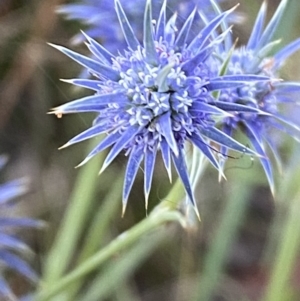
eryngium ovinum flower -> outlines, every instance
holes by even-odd
[[[19,255],[30,255],[32,252],[28,246],[13,233],[15,228],[34,227],[41,227],[41,222],[26,218],[7,216],[12,206],[11,201],[17,197],[23,194],[27,191],[27,182],[23,179],[18,179],[0,185],[0,206],[1,210],[0,221],[0,299],[11,300],[17,300],[5,279],[5,274],[8,269],[14,270],[22,275],[27,279],[35,283],[37,280],[37,275],[32,269]],[[6,162],[6,157],[0,155],[0,170]]]
[[[68,20],[78,20],[88,27],[86,34],[95,39],[99,39],[107,46],[114,49],[125,46],[124,36],[120,33],[120,29],[118,19],[115,13],[114,5],[114,1],[110,0],[82,0],[82,2],[65,4],[58,7],[57,12],[65,15]],[[179,18],[186,18],[194,6],[198,6],[202,10],[206,12],[212,13],[213,11],[209,0],[169,0],[167,6],[167,12],[173,12],[176,10]],[[133,28],[137,37],[141,36],[141,29],[143,26],[143,19],[141,18],[146,2],[145,0],[136,0],[133,5],[131,1],[123,1],[122,5],[125,11],[132,28]],[[159,12],[163,0],[155,0],[152,8],[154,12]],[[81,34],[77,34],[72,41],[75,44],[80,43],[84,41],[84,36]],[[111,26],[107,26],[108,23]]]
[[[276,144],[272,138],[271,129],[276,129],[287,133],[297,139],[299,135],[300,128],[281,114],[279,104],[293,103],[293,93],[300,92],[300,83],[279,80],[275,80],[271,83],[261,82],[249,87],[241,87],[234,89],[222,90],[220,94],[220,101],[224,102],[235,103],[258,109],[266,114],[237,112],[223,120],[223,131],[229,135],[232,136],[237,129],[241,130],[248,138],[257,153],[261,155],[259,159],[267,177],[272,193],[274,193],[274,181],[271,163],[268,154],[268,150],[272,153],[280,167],[280,160]],[[227,68],[226,74],[237,75],[250,74],[265,75],[275,79],[279,77],[278,70],[288,57],[300,48],[300,39],[298,39],[271,56],[280,40],[273,40],[274,34],[280,23],[285,8],[288,2],[287,0],[283,0],[280,4],[266,28],[263,30],[267,9],[266,2],[263,3],[259,12],[250,37],[246,46],[242,46],[233,50]],[[227,38],[227,44],[224,51],[223,58],[228,61],[228,54],[234,47],[233,43]],[[221,153],[226,154],[226,148],[222,147]],[[226,156],[223,157],[225,162]]]
[[[144,192],[147,205],[157,153],[161,152],[164,164],[170,178],[172,161],[182,181],[189,199],[197,212],[186,163],[184,147],[187,142],[197,147],[217,169],[221,168],[215,156],[214,149],[210,144],[223,145],[236,151],[249,154],[255,153],[216,128],[216,119],[221,119],[231,115],[231,111],[242,110],[255,112],[258,110],[229,103],[225,111],[216,107],[212,92],[224,87],[234,87],[260,80],[267,81],[268,77],[251,75],[239,76],[216,76],[215,63],[212,63],[212,53],[229,31],[213,38],[211,35],[233,10],[225,11],[190,38],[190,28],[197,10],[192,12],[180,30],[176,30],[176,14],[166,21],[166,1],[164,2],[157,20],[152,21],[151,1],[147,1],[144,16],[144,35],[142,43],[138,41],[118,0],[115,1],[116,10],[128,47],[123,54],[115,56],[87,35],[87,45],[95,58],[91,59],[60,46],[53,46],[91,71],[95,79],[74,79],[67,82],[95,90],[95,95],[82,98],[60,106],[54,109],[53,113],[60,117],[63,113],[94,112],[99,114],[95,120],[93,126],[68,142],[65,146],[105,133],[108,134],[81,164],[85,163],[102,150],[112,147],[104,162],[101,173],[123,149],[128,158],[123,191],[123,213],[126,206],[129,194],[141,162],[144,158]]]

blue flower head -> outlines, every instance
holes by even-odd
[[[288,2],[287,0],[283,0],[267,26],[264,28],[267,4],[263,3],[259,12],[257,18],[247,45],[234,49],[233,43],[228,40],[223,50],[223,58],[227,67],[225,74],[236,75],[254,74],[268,76],[273,79],[271,82],[265,82],[255,83],[251,86],[247,86],[222,90],[219,97],[220,103],[233,103],[257,109],[257,113],[237,112],[223,120],[223,131],[229,135],[232,136],[236,130],[241,130],[248,138],[254,149],[260,156],[260,160],[265,172],[272,192],[274,193],[274,183],[271,163],[268,157],[268,151],[272,153],[278,163],[280,164],[280,159],[276,146],[271,137],[270,130],[275,128],[281,131],[286,132],[295,137],[299,135],[300,128],[281,114],[279,104],[289,103],[293,102],[291,92],[300,92],[300,83],[289,82],[278,80],[278,71],[287,58],[300,48],[300,39],[293,42],[274,54],[274,48],[280,41],[272,39],[280,23],[285,8]],[[226,150],[224,147],[221,152],[226,154]],[[218,107],[225,108],[221,106],[217,104]]]
[[[101,172],[108,166],[121,151],[125,151],[128,159],[123,192],[123,212],[125,209],[129,194],[141,162],[144,160],[144,192],[147,205],[156,157],[160,151],[166,169],[171,180],[171,161],[184,186],[189,199],[196,209],[185,157],[184,147],[187,142],[199,149],[217,169],[221,169],[210,142],[244,153],[253,154],[255,153],[217,128],[216,120],[231,116],[231,111],[257,111],[257,110],[235,104],[227,104],[226,110],[217,107],[212,92],[220,89],[240,86],[253,81],[265,81],[270,78],[264,76],[248,75],[242,76],[238,75],[218,76],[215,69],[216,64],[212,54],[228,33],[229,29],[214,38],[214,32],[233,10],[226,11],[220,14],[194,35],[194,31],[190,31],[197,9],[193,11],[180,29],[176,28],[176,13],[166,20],[166,0],[163,4],[157,19],[153,21],[151,10],[151,1],[147,1],[144,16],[144,30],[142,43],[137,39],[119,1],[115,0],[115,5],[121,28],[128,46],[122,54],[115,56],[90,37],[86,36],[88,48],[94,56],[93,60],[60,46],[53,46],[89,70],[95,79],[79,79],[67,80],[72,84],[82,86],[95,91],[94,95],[82,98],[60,106],[52,111],[58,116],[69,113],[86,112],[96,112],[98,115],[92,127],[70,140],[65,147],[103,133],[107,135],[81,164],[86,162],[99,152],[111,146],[112,147],[102,167]]]
[[[8,269],[14,270],[33,282],[36,282],[38,278],[36,274],[32,269],[24,260],[20,258],[20,254],[27,254],[31,252],[30,248],[22,241],[11,232],[18,227],[37,227],[41,226],[41,222],[26,218],[11,217],[5,216],[5,212],[8,212],[9,207],[11,207],[11,201],[15,198],[23,194],[27,191],[27,183],[23,179],[19,179],[0,185],[0,206],[1,210],[0,221],[0,260],[1,264],[0,275],[0,299],[8,298],[4,300],[16,300],[13,293],[5,279],[5,271]],[[6,157],[0,155],[0,170],[6,162]]]
[[[78,3],[66,4],[62,5],[57,8],[57,12],[66,16],[67,19],[74,20],[78,20],[87,26],[88,28],[86,32],[89,37],[96,39],[100,39],[104,44],[112,49],[116,49],[126,47],[124,37],[120,32],[119,22],[114,10],[114,1],[108,0],[83,0]],[[210,0],[168,0],[167,12],[173,12],[176,10],[178,14],[182,19],[186,18],[196,4],[201,10],[208,12],[208,11],[212,12]],[[141,17],[144,11],[146,0],[139,0],[134,2],[134,6],[131,1],[123,1],[122,5],[126,13],[128,19],[137,36],[140,37],[142,34],[141,29],[143,26],[143,20]],[[163,0],[155,0],[152,8],[154,12],[159,12]],[[77,44],[84,41],[84,35],[78,34],[73,39],[73,43]]]

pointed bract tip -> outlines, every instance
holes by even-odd
[[[275,199],[275,195],[276,191],[275,193],[275,188],[273,184],[273,182],[271,186],[270,184],[270,190],[273,198]]]
[[[235,117],[235,115],[229,112],[224,111],[224,117]]]
[[[146,218],[148,215],[148,200],[149,194],[147,193],[145,193],[145,210]]]
[[[51,109],[52,111],[47,112],[47,114],[51,115],[55,114],[53,115],[56,115],[57,118],[62,118],[64,113],[63,112],[58,110],[59,107]]]
[[[223,12],[227,15],[231,13],[235,10],[240,6],[240,3],[237,3],[237,4],[230,9],[228,9],[227,11]]]
[[[225,32],[228,33],[226,32],[230,32],[231,34],[232,30],[232,27],[233,29],[234,25],[230,25],[226,30]],[[233,47],[237,46],[235,45],[237,44],[233,44]],[[235,39],[238,40],[238,39],[239,38]]]
[[[196,205],[193,206],[193,207],[196,215],[199,221],[201,222],[201,219],[200,214]]]
[[[127,201],[125,202],[123,202],[122,208],[122,212],[121,216],[123,219],[126,211]]]
[[[223,169],[221,170],[219,170],[218,182],[220,183],[223,179],[226,181],[227,181],[227,179],[224,173]]]
[[[171,172],[166,172],[168,173],[168,177],[171,184],[172,184],[172,176]]]
[[[84,37],[88,40],[89,40],[92,38],[86,34],[83,30],[80,30],[80,31]]]
[[[273,84],[274,83],[284,82],[284,79],[278,78],[270,78],[270,82]]]
[[[109,164],[106,164],[104,163],[101,168],[98,174],[101,175],[105,170],[107,168]]]
[[[49,42],[47,44],[52,47],[56,49],[61,50],[62,47],[63,49],[63,47]]]
[[[74,80],[78,80],[78,78],[73,78],[69,79],[60,79],[60,81],[65,83],[74,85]],[[50,109],[52,110],[56,109],[59,107],[55,108]]]
[[[177,147],[176,149],[172,149],[173,153],[174,153],[175,157],[179,157],[179,151]]]
[[[178,146],[179,145],[175,144],[171,146],[170,145],[171,151],[172,152],[173,152],[176,158],[177,157],[180,155]]]
[[[90,157],[86,157],[83,161],[76,166],[74,167],[77,168],[78,168],[82,166],[86,163],[92,158]]]
[[[148,207],[148,202],[149,194],[147,193],[145,193],[145,209],[147,213]]]
[[[235,49],[238,44],[239,38],[240,37],[237,37],[234,42],[233,45],[233,49]]]
[[[234,10],[240,6],[240,3],[238,3],[230,10]]]
[[[98,174],[99,175],[100,175],[104,172],[105,168],[102,166]]]
[[[222,180],[222,176],[220,172],[219,171],[218,180],[219,184]]]
[[[68,142],[58,148],[58,150],[60,150],[68,147],[69,145],[70,147],[70,143]]]

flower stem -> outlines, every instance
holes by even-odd
[[[233,185],[223,214],[216,233],[205,258],[204,259],[204,265],[202,274],[199,277],[197,288],[197,293],[192,300],[210,301],[212,299],[214,291],[218,283],[224,267],[227,258],[230,251],[230,248],[237,233],[241,222],[245,214],[247,206],[247,202],[251,187],[240,181],[237,184]]]
[[[275,259],[275,262],[271,276],[270,282],[265,295],[264,301],[277,301],[284,300],[290,291],[289,290],[289,280],[292,275],[294,266],[297,258],[300,247],[300,221],[299,217],[300,203],[300,195],[298,194],[294,199],[292,204],[290,206],[289,211],[283,231],[281,236],[279,250],[277,251],[277,255]]]
[[[112,218],[121,208],[121,198],[120,193],[123,182],[123,176],[121,173],[116,180],[112,184],[110,188],[103,200],[101,205],[95,214],[89,228],[86,232],[84,236],[84,240],[80,252],[76,261],[76,265],[78,266],[99,250],[103,244],[105,239],[109,234],[109,225]],[[80,279],[80,280],[73,283],[72,287],[69,288],[66,294],[67,296],[67,300],[73,301],[78,294],[81,289],[85,279]]]
[[[138,241],[141,237],[150,231],[168,222],[174,221],[183,222],[182,216],[179,212],[166,210],[160,209],[162,210],[156,210],[155,213],[151,213],[148,218],[145,219],[135,226],[120,235],[109,244],[87,260],[74,270],[54,284],[49,288],[45,287],[36,298],[35,301],[47,301],[58,293],[62,291],[75,281],[97,269],[102,264],[118,252]]]
[[[96,185],[99,180],[97,176],[101,165],[105,157],[105,151],[94,159],[93,164],[87,164],[81,168],[75,184],[73,193],[70,198],[68,208],[57,236],[46,262],[44,274],[44,282],[49,285],[56,282],[63,274],[73,257],[73,254],[76,249],[76,245],[83,231],[85,222],[86,222],[91,205],[94,201],[94,197]],[[93,140],[89,145],[89,149],[96,143]]]
[[[159,246],[163,245],[170,240],[174,236],[170,232],[170,226],[164,229],[160,229],[151,235],[149,235],[145,238],[140,240],[125,252],[122,252],[122,256],[120,256],[108,265],[94,278],[89,286],[82,293],[80,300],[89,301],[95,301],[106,300],[116,289],[125,284],[134,272]],[[72,300],[75,300],[74,296]]]

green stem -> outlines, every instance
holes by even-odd
[[[97,211],[94,217],[91,225],[85,237],[82,249],[77,262],[78,264],[82,262],[91,256],[94,252],[98,250],[103,242],[106,232],[107,234],[109,224],[114,214],[121,212],[121,198],[120,191],[122,190],[123,180],[123,175],[120,175],[115,181],[110,188],[110,190],[102,201],[102,205],[100,207]]]
[[[223,214],[217,232],[207,253],[204,262],[203,272],[199,277],[197,290],[197,294],[193,300],[210,301],[212,298],[214,290],[218,283],[227,257],[230,251],[230,248],[238,230],[241,221],[245,213],[250,187],[243,183],[239,182],[238,184],[233,185]]]
[[[285,226],[282,232],[279,249],[276,256],[270,281],[264,300],[267,301],[279,301],[284,300],[289,292],[289,280],[292,275],[294,267],[298,254],[300,246],[300,221],[299,217],[300,205],[300,194],[298,194],[293,201],[290,207]]]
[[[98,251],[105,237],[107,237],[108,226],[110,221],[112,217],[116,212],[121,210],[121,199],[120,194],[121,188],[123,181],[123,175],[120,175],[115,181],[110,188],[110,190],[105,197],[101,202],[102,203],[100,207],[97,211],[89,228],[85,236],[80,253],[76,262],[77,267],[88,258]],[[67,293],[67,300],[74,300],[78,293],[81,289],[84,280],[83,278],[72,284],[70,288]]]
[[[105,157],[105,151],[93,159],[93,164],[87,164],[79,170],[79,174],[76,182],[74,186],[74,191],[70,198],[69,205],[58,234],[46,262],[44,270],[44,281],[49,284],[57,281],[65,271],[73,257],[74,251],[76,250],[76,246],[84,228],[92,202],[94,202],[94,197],[96,185],[99,180],[98,173]],[[95,143],[94,141],[89,144],[89,150]]]
[[[73,271],[48,288],[46,286],[35,299],[37,301],[46,301],[57,294],[82,277],[92,272],[114,255],[137,241],[144,235],[150,231],[168,222],[175,221],[182,222],[182,217],[179,212],[166,210],[160,209],[162,210],[157,210],[149,215],[149,217],[145,219],[135,226],[120,235],[104,248],[83,263]]]
[[[104,271],[98,275],[86,289],[79,300],[88,301],[100,301],[109,297],[112,292],[117,288],[123,285],[136,269],[139,266],[151,255],[156,248],[167,241],[170,236],[169,226],[168,228],[157,231],[149,237],[142,239],[131,248],[120,256],[118,259],[106,266]]]

